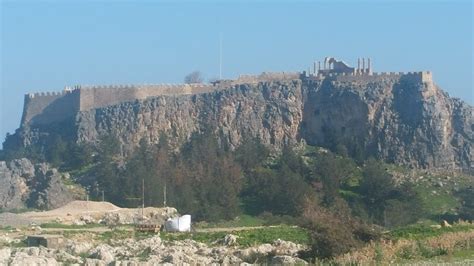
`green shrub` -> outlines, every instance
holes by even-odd
[[[380,234],[377,230],[366,225],[346,214],[342,213],[336,213],[320,207],[305,210],[306,227],[310,232],[311,250],[308,255],[313,258],[316,257],[320,259],[329,259],[348,252],[354,249],[361,247],[369,241],[380,239]]]

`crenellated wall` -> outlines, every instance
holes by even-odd
[[[235,83],[253,83],[265,81],[285,80],[294,79],[299,79],[301,74],[300,72],[264,72],[258,75],[246,74],[244,74],[240,75],[236,81],[235,79]]]
[[[25,95],[23,115],[21,123],[21,126],[32,125],[42,125],[63,120],[67,118],[75,115],[78,111],[82,111],[109,106],[129,101],[139,100],[162,95],[172,95],[195,94],[208,92],[219,89],[211,84],[158,84],[156,85],[121,85],[99,86],[76,86],[72,89],[68,88],[60,92],[52,92],[30,93]]]
[[[265,72],[259,75],[242,75],[236,80],[223,81],[212,84],[172,84],[142,85],[121,85],[99,86],[76,86],[73,88],[67,88],[61,92],[50,92],[29,94],[25,95],[25,102],[21,126],[34,125],[43,125],[64,120],[69,117],[76,115],[78,111],[84,111],[119,104],[119,103],[145,99],[162,95],[181,95],[205,93],[243,83],[255,83],[267,81],[299,79],[302,73],[296,72]],[[364,74],[330,74],[326,76],[310,76],[309,79],[321,80],[327,78],[331,79],[334,83],[358,83],[362,84],[372,82],[378,82],[382,81],[394,83],[403,79],[410,82],[432,84],[432,77],[431,72],[380,72],[382,73]]]
[[[80,110],[83,111],[113,105],[123,102],[137,100],[142,100],[151,97],[163,95],[172,95],[195,94],[212,91],[216,88],[209,84],[163,84],[159,85],[131,85],[109,86],[84,86],[80,88]]]
[[[432,83],[432,73],[428,71],[424,72],[375,72],[371,75],[364,74],[360,75],[348,75],[344,74],[336,75],[329,75],[329,77],[333,77],[335,81],[342,82],[359,82],[363,83],[374,82],[379,82],[384,80],[387,81],[397,82],[402,79],[409,82],[420,83]]]
[[[64,90],[60,92],[52,92],[30,93],[25,95],[24,102],[24,106],[21,124],[22,127],[30,124],[48,124],[55,121],[60,121],[76,113],[80,110],[80,90]]]

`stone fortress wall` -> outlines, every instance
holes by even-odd
[[[222,80],[207,84],[176,84],[142,85],[84,86],[66,87],[62,92],[47,92],[26,94],[21,126],[36,125],[46,125],[53,122],[61,121],[68,117],[74,116],[78,112],[119,104],[119,103],[145,99],[162,95],[187,95],[203,93],[228,88],[237,84],[299,79],[314,80],[321,80],[328,79],[337,84],[351,83],[360,85],[372,82],[389,82],[394,83],[403,80],[416,83],[427,83],[428,89],[432,84],[432,72],[384,72],[378,73],[372,71],[369,58],[368,68],[365,68],[365,60],[362,60],[362,69],[360,65],[360,59],[358,68],[352,68],[342,61],[338,61],[332,58],[326,58],[323,70],[319,62],[319,70],[316,72],[316,62],[314,66],[314,73],[309,72],[264,72],[258,75],[241,75],[237,80]]]
[[[354,75],[349,75],[345,74],[339,75],[330,74],[329,77],[334,77],[336,82],[346,82],[350,83],[357,82],[362,82],[366,83],[371,82],[377,82],[381,80],[388,80],[394,82],[398,82],[401,78],[409,82],[418,83],[432,83],[432,73],[429,71],[424,71],[422,72],[374,72],[370,74]]]
[[[113,105],[128,101],[141,100],[162,95],[189,95],[209,92],[237,84],[248,83],[254,83],[273,80],[298,79],[301,74],[298,72],[265,72],[259,75],[242,75],[236,80],[228,80],[218,81],[211,84],[169,84],[119,85],[97,86],[82,86],[66,87],[62,92],[50,92],[30,93],[25,95],[23,115],[21,125],[25,126],[29,124],[47,124],[75,114],[79,111],[84,111]]]
[[[72,114],[79,111],[80,101],[80,90],[64,90],[60,92],[51,92],[29,93],[25,95],[24,102],[23,113],[21,121],[21,127],[32,123],[35,124],[47,124],[53,121],[60,121]]]
[[[160,85],[130,85],[108,86],[83,86],[79,88],[80,92],[80,105],[79,110],[84,111],[96,108],[99,108],[117,104],[124,102],[136,100],[142,100],[150,97],[154,97],[162,95],[184,95],[204,93],[212,91],[216,89],[212,84],[162,84]]]
[[[302,76],[300,72],[264,72],[258,75],[248,75],[244,74],[239,76],[237,80],[234,81],[234,83],[255,83],[268,81],[289,80],[294,79],[298,79]]]
[[[32,125],[43,125],[62,120],[75,114],[80,111],[85,111],[117,104],[128,101],[141,100],[162,95],[188,95],[209,92],[219,88],[211,84],[160,84],[158,85],[121,85],[99,86],[76,86],[72,88],[66,87],[62,92],[50,92],[30,93],[25,95],[23,115],[22,117],[21,126]]]

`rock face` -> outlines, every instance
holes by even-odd
[[[408,75],[379,75],[364,79],[336,77],[328,77],[323,79],[299,78],[261,81],[237,84],[231,83],[225,88],[194,95],[163,95],[140,100],[119,103],[115,105],[80,111],[68,121],[63,121],[55,125],[72,125],[62,134],[69,134],[65,139],[74,139],[80,142],[94,142],[102,135],[113,134],[120,140],[125,154],[133,150],[143,137],[152,143],[158,141],[161,134],[167,134],[174,147],[179,147],[195,132],[212,131],[224,142],[235,148],[247,137],[259,137],[263,143],[277,150],[287,144],[296,144],[302,141],[331,149],[344,148],[353,156],[365,158],[371,156],[391,162],[420,168],[474,171],[474,126],[473,107],[458,99],[451,98],[432,82],[413,79]],[[50,133],[47,127],[37,127],[25,125],[10,139],[24,144],[41,143],[41,137]]]
[[[450,98],[440,89],[432,83],[415,83],[401,79],[395,82],[348,83],[334,83],[324,82],[315,90],[309,90],[305,107],[304,125],[301,135],[308,143],[330,147],[341,143],[345,145],[353,155],[361,151],[365,157],[374,156],[389,162],[403,164],[419,168],[459,169],[472,172],[474,168],[474,124],[473,107],[457,99]]]
[[[8,164],[4,161],[0,161],[0,209],[17,209],[29,207],[34,208],[47,209],[59,207],[72,200],[71,194],[61,181],[62,176],[55,168],[51,168],[48,164],[42,163],[34,165],[26,158],[13,160]]]

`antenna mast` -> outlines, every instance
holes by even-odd
[[[142,179],[142,218],[144,214],[144,204],[145,206],[144,201],[144,179]]]
[[[223,79],[222,78],[222,35],[220,32],[219,37],[219,80]]]

